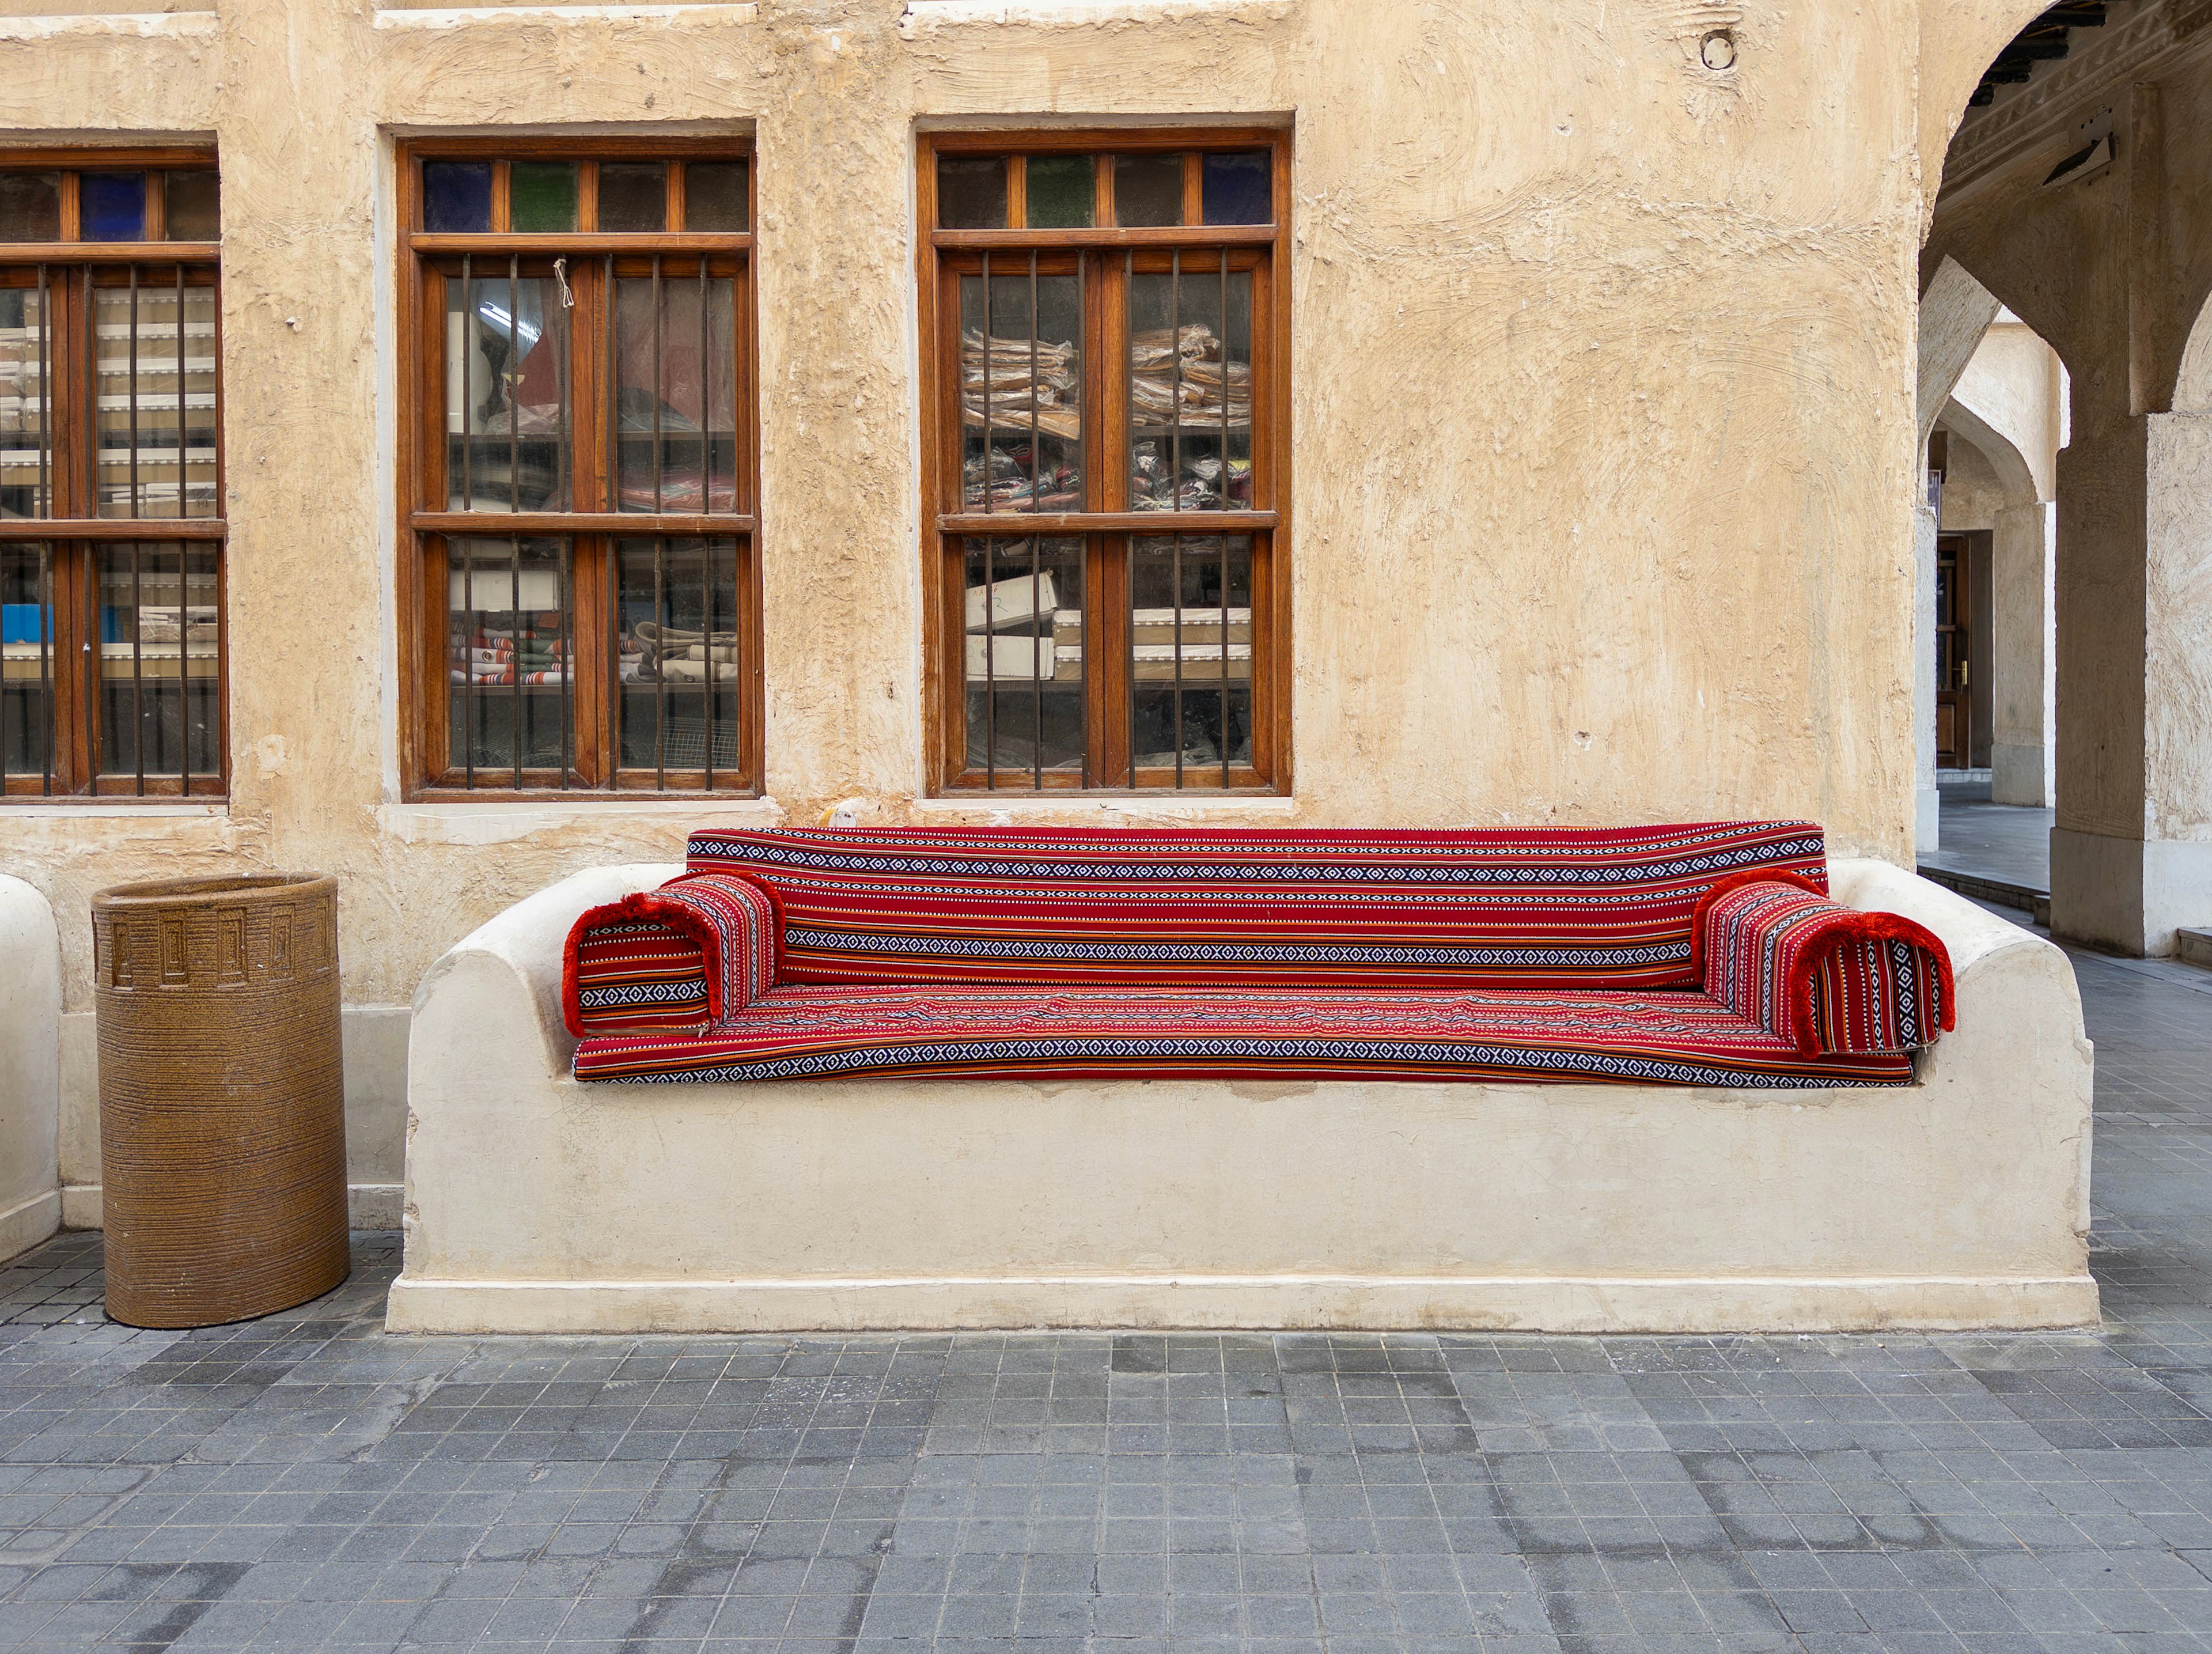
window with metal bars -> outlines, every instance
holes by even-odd
[[[509,139],[477,144],[440,141],[402,150],[410,362],[403,380],[410,444],[403,483],[411,622],[404,727],[412,793],[750,792],[758,787],[760,720],[750,161],[745,149],[722,143],[525,146]]]
[[[1286,791],[1289,784],[1287,307],[1277,296],[1290,228],[1286,137],[1273,131],[1176,131],[1080,134],[940,133],[924,136],[919,184],[926,230],[921,298],[931,429],[924,448],[934,786],[939,790]]]
[[[219,201],[213,156],[198,151],[104,149],[0,154],[0,785],[9,801],[89,796],[221,797],[227,788],[218,295]]]

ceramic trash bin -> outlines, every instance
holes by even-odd
[[[203,1327],[293,1307],[333,1288],[349,1274],[335,879],[300,873],[137,883],[113,887],[93,897],[107,1313],[118,1322],[152,1328]]]

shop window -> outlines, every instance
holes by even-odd
[[[212,156],[192,151],[0,154],[0,771],[9,800],[100,796],[221,797],[227,788],[217,178]]]
[[[1287,317],[1278,282],[1288,245],[1287,145],[1279,133],[1176,131],[1077,135],[934,134],[922,143],[921,190],[926,231],[921,296],[929,428],[924,451],[934,782],[939,790],[1286,790],[1288,785]]]
[[[741,148],[595,145],[523,149],[510,140],[496,146],[438,143],[402,150],[406,282],[404,514],[408,673],[407,770],[414,794],[644,790],[744,793],[757,788],[760,733],[750,159]]]

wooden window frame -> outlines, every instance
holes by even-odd
[[[51,473],[48,518],[0,518],[0,544],[47,546],[45,602],[51,605],[49,766],[43,773],[0,775],[0,799],[7,805],[218,801],[227,799],[230,773],[227,522],[219,508],[227,497],[220,242],[167,240],[162,173],[171,171],[220,171],[216,151],[202,145],[93,146],[0,148],[0,171],[59,173],[59,240],[45,242],[0,242],[0,288],[44,285],[52,310],[47,323]],[[135,265],[167,270],[183,285],[214,289],[216,516],[186,516],[181,477],[177,516],[102,517],[98,504],[96,350],[91,343],[91,292],[126,280],[115,273]],[[179,775],[146,775],[142,760],[132,773],[100,773],[98,735],[103,675],[95,642],[100,623],[100,559],[102,548],[161,542],[176,543],[185,551],[213,545],[216,567],[216,768],[202,774],[186,760]],[[81,174],[134,169],[146,173],[144,234],[132,242],[81,240]],[[185,681],[189,576],[180,574],[179,597],[179,684]]]
[[[918,271],[923,437],[921,453],[926,784],[933,796],[998,798],[1058,793],[1238,798],[1291,792],[1291,133],[1279,127],[1166,126],[1083,130],[970,129],[921,132],[917,144]],[[962,509],[958,274],[982,252],[1064,257],[1109,253],[1164,261],[1176,249],[1212,258],[1225,249],[1255,264],[1252,350],[1254,495],[1249,511],[1128,511],[1128,444],[1126,403],[1108,389],[1127,362],[1127,304],[1115,281],[1086,284],[1084,402],[1085,511],[1058,514]],[[1176,770],[1131,771],[1127,721],[1113,710],[1127,701],[1130,667],[1126,647],[1132,538],[1250,535],[1253,588],[1252,768],[1225,789],[1175,785]],[[1084,772],[1043,770],[1041,785],[1007,786],[967,767],[964,538],[978,535],[1081,537],[1086,541]],[[1100,166],[1095,228],[1033,230],[1024,228],[1026,155],[1183,152],[1185,225],[1122,228],[1109,226],[1109,170]],[[1270,156],[1273,224],[1206,227],[1202,223],[1202,154],[1225,149],[1265,149]],[[952,155],[1006,156],[1009,228],[938,228],[938,159]],[[1134,784],[1085,785],[1099,775]]]
[[[668,163],[671,220],[682,222],[684,162],[744,161],[747,226],[757,227],[757,172],[750,137],[483,136],[400,141],[396,147],[398,221],[395,279],[400,309],[397,483],[399,743],[404,798],[427,802],[550,800],[612,796],[759,797],[763,764],[756,231],[514,234],[508,228],[508,162],[541,160],[579,162],[579,225],[596,216],[596,162],[633,161]],[[584,320],[571,337],[572,500],[597,508],[526,514],[451,510],[446,470],[443,263],[466,255],[499,262],[566,259],[578,316],[601,301],[608,259],[619,279],[626,259],[669,258],[696,273],[701,261],[732,277],[736,467],[732,511],[641,513],[616,510],[601,422],[607,365],[595,347],[614,329],[611,301],[601,320]],[[487,785],[481,775],[507,774],[507,765],[473,769],[450,763],[447,537],[573,537],[568,586],[574,658],[571,774],[525,768],[519,785]],[[662,538],[735,541],[737,660],[726,668],[738,700],[738,768],[676,774],[617,765],[612,656],[617,540]],[[448,234],[420,230],[424,163],[450,161],[493,163],[492,231]]]

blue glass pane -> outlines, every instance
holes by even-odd
[[[492,170],[490,162],[428,162],[423,168],[424,192],[423,227],[428,233],[488,232],[490,228]]]
[[[93,241],[131,241],[143,239],[145,215],[145,175],[142,173],[86,173],[81,179],[80,234],[82,240]]]
[[[1203,158],[1203,198],[1205,222],[1209,225],[1265,224],[1273,222],[1269,155],[1263,152],[1206,154]]]

